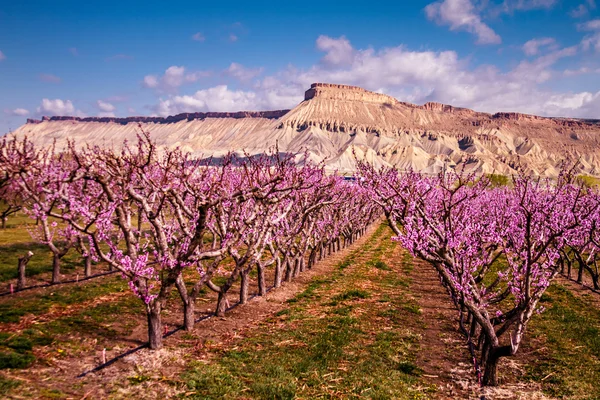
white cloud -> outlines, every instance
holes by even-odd
[[[74,56],[78,56],[78,49],[74,47],[72,47],[68,49],[70,53]]]
[[[258,97],[256,93],[249,91],[231,90],[225,85],[220,85],[212,88],[200,90],[192,95],[182,96],[174,96],[165,100],[161,99],[155,110],[158,114],[164,116],[187,112],[212,111],[230,112],[259,110],[265,106],[264,101]]]
[[[44,82],[53,83],[59,83],[61,82],[61,78],[55,75],[43,73],[39,75],[39,79]]]
[[[154,75],[146,75],[143,80],[143,85],[148,88],[154,88],[158,87],[159,83],[159,82],[158,78]]]
[[[502,42],[501,37],[497,34],[486,24],[482,20],[480,15],[478,15],[473,4],[470,0],[444,0],[429,4],[425,7],[425,11],[429,19],[435,21],[441,25],[449,25],[451,30],[464,30],[477,36],[477,44],[498,44]]]
[[[98,100],[96,103],[97,106],[100,111],[105,112],[112,112],[115,110],[115,106],[110,103],[106,102],[102,100]]]
[[[40,107],[37,108],[37,113],[45,115],[73,115],[77,113],[73,104],[70,100],[63,101],[62,99],[56,99],[52,100],[44,98],[41,103]]]
[[[570,77],[573,76],[577,76],[581,75],[588,74],[600,73],[600,68],[595,68],[597,69],[585,67],[581,67],[581,68],[573,70],[571,69],[567,69],[563,71],[564,76]]]
[[[600,19],[594,19],[581,24],[578,24],[578,28],[581,30],[590,31],[596,31],[600,30]]]
[[[349,41],[343,36],[339,38],[332,38],[328,36],[322,35],[317,38],[316,44],[318,49],[326,53],[322,60],[325,63],[331,65],[337,65],[346,64],[352,61],[354,51]]]
[[[192,36],[192,40],[197,41],[204,42],[205,40],[205,36],[200,32],[198,32],[193,35]]]
[[[233,62],[225,71],[225,75],[226,74],[239,80],[243,82],[246,82],[258,76],[262,73],[264,69],[262,67],[258,68],[247,68],[242,65],[238,63]]]
[[[514,67],[504,70],[492,65],[473,67],[468,59],[462,59],[455,51],[417,51],[401,46],[379,49],[356,49],[349,43],[350,48],[345,50],[351,55],[340,64],[333,64],[322,61],[308,68],[301,69],[290,66],[272,75],[265,76],[254,84],[251,90],[235,90],[227,86],[218,86],[197,91],[193,94],[176,96],[172,95],[161,99],[153,109],[156,114],[165,116],[183,112],[214,111],[267,110],[290,108],[302,101],[304,92],[314,81],[355,85],[394,96],[400,100],[421,104],[431,100],[486,112],[513,111],[542,115],[581,117],[597,117],[598,96],[591,91],[580,93],[558,93],[542,85],[553,79],[566,78],[564,71],[555,69],[559,60],[577,55],[578,46],[549,50],[541,56],[535,56],[522,61]],[[323,48],[324,55],[328,55],[328,50]]]
[[[211,76],[209,71],[203,71],[187,72],[184,66],[171,66],[165,70],[163,76],[159,77],[155,75],[146,75],[143,80],[142,84],[144,87],[157,89],[161,91],[169,92],[173,92],[177,90],[177,88],[186,83],[190,83],[195,82],[205,77]]]
[[[590,12],[590,10],[595,10],[596,6],[595,0],[587,0],[587,1],[579,5],[574,9],[569,12],[570,16],[574,18],[581,18],[587,16]]]
[[[236,34],[231,33],[229,36],[229,41],[232,42],[236,42],[239,38]]]
[[[132,114],[136,112],[136,110],[134,108],[130,107],[129,106],[127,110],[129,114]]]
[[[582,48],[587,51],[593,48],[596,52],[600,52],[600,19],[596,19],[585,22],[587,23],[578,24],[578,29],[584,31],[589,31],[593,33],[586,36],[582,39],[581,44]]]
[[[525,43],[522,48],[525,54],[529,56],[537,55],[541,47],[545,47],[547,46],[551,47],[555,47],[556,43],[555,39],[547,37],[546,38],[532,39]]]
[[[4,110],[5,113],[12,116],[25,116],[29,114],[29,112],[27,109],[21,108],[15,108],[17,109],[10,110],[8,109]]]
[[[6,59],[6,57],[2,51],[0,51],[0,61],[2,61]]]
[[[569,12],[569,15],[574,18],[579,18],[584,17],[588,15],[589,11],[586,5],[585,4],[581,4]]]

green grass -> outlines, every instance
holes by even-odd
[[[16,215],[9,217],[8,224],[6,229],[0,229],[0,282],[5,282],[9,280],[17,278],[17,268],[18,258],[31,250],[34,254],[26,267],[26,277],[33,277],[45,273],[50,273],[52,270],[52,254],[47,246],[36,242],[31,236],[29,231],[36,231],[35,221],[21,213],[17,213]],[[83,270],[82,256],[74,249],[70,249],[68,253],[61,260],[61,271],[67,272],[71,272],[77,269]]]
[[[71,285],[51,287],[43,289],[43,294],[31,297],[6,297],[1,299],[0,308],[0,323],[18,323],[23,315],[32,314],[38,315],[48,311],[52,306],[57,307],[62,307],[82,303],[110,293],[128,291],[128,289],[125,281],[118,276],[105,277],[107,278],[92,281],[79,285]]]
[[[15,380],[5,377],[0,374],[0,395],[6,395],[21,385],[20,381]]]
[[[600,399],[600,388],[598,384],[600,375],[600,310],[582,299],[574,296],[568,289],[561,285],[555,284],[549,288],[542,298],[541,305],[545,306],[547,310],[541,314],[534,317],[528,328],[529,333],[544,349],[536,353],[535,363],[527,365],[527,378],[542,383],[543,391],[550,395],[561,398],[588,399]]]
[[[409,313],[403,309],[406,304],[403,286],[388,286],[388,275],[397,275],[398,271],[383,271],[374,276],[372,266],[359,260],[376,252],[384,254],[383,248],[386,238],[380,244],[371,239],[368,253],[363,249],[352,254],[352,265],[334,272],[326,278],[315,278],[305,290],[289,301],[287,307],[265,322],[253,333],[228,350],[214,350],[211,363],[192,362],[182,377],[189,397],[200,399],[230,399],[245,398],[268,399],[323,398],[425,399],[433,389],[419,379],[420,370],[415,363],[419,337],[406,329],[402,321]],[[383,310],[394,309],[397,317],[386,317]],[[356,289],[368,282],[370,289]],[[386,302],[377,301],[381,296],[386,296]],[[390,327],[383,332],[381,326]]]

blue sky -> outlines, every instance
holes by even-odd
[[[351,1],[339,2],[313,1],[292,2],[112,1],[21,1],[0,2],[0,134],[19,127],[28,118],[38,118],[42,115],[120,116],[139,115],[169,115],[181,112],[254,110],[290,108],[302,100],[304,90],[314,81],[356,85],[393,95],[401,100],[418,103],[437,101],[488,112],[517,111],[544,115],[600,118],[600,5],[594,0],[527,0]]]

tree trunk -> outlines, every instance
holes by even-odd
[[[92,274],[92,262],[91,257],[92,256],[88,255],[84,257],[84,271],[85,277],[90,277]]]
[[[195,297],[188,294],[187,288],[183,279],[181,275],[179,275],[176,281],[176,287],[182,301],[183,307],[184,320],[183,324],[185,331],[190,331],[194,328],[195,322]]]
[[[294,278],[299,276],[300,270],[300,259],[298,258],[297,257],[294,261],[293,275],[292,275]]]
[[[55,284],[60,282],[60,256],[54,252],[53,257],[53,262],[52,279],[51,284]]]
[[[491,356],[487,358],[484,367],[484,371],[483,378],[482,382],[483,386],[497,386],[498,382],[497,369],[500,357],[491,357]]]
[[[581,284],[583,281],[583,279],[584,265],[582,260],[578,262],[579,266],[579,267],[577,279],[577,283]]]
[[[27,253],[27,254],[18,258],[18,271],[17,290],[21,290],[25,288],[26,284],[26,267],[30,259],[33,255],[32,251]]]
[[[6,215],[5,217],[4,215],[1,220],[1,227],[2,229],[6,229],[7,219]]]
[[[286,267],[285,276],[285,280],[286,282],[290,282],[292,278],[292,273],[293,273],[291,261],[288,259],[287,258],[285,269]]]
[[[245,271],[241,273],[241,278],[240,297],[240,301],[239,299],[240,304],[246,304],[248,300],[249,275],[249,274]]]
[[[138,206],[137,215],[137,228],[138,232],[142,233],[142,229],[143,217],[142,210],[141,206]]]
[[[311,251],[309,256],[307,268],[311,270],[314,266],[316,262],[317,252],[316,248],[313,248]]]
[[[265,268],[259,263],[257,266],[257,270],[258,292],[259,296],[265,296],[267,292],[266,288],[265,275]]]
[[[281,287],[283,270],[283,265],[282,261],[278,256],[276,260],[275,272],[274,283],[274,287],[277,288]]]
[[[225,293],[221,292],[219,292],[218,297],[217,306],[215,314],[218,317],[222,317],[224,316],[226,311],[227,311],[227,301]]]
[[[157,350],[163,347],[163,329],[161,318],[161,303],[156,301],[151,304],[147,305],[148,329],[149,347],[153,350]]]
[[[482,361],[484,368],[484,372],[482,382],[483,386],[498,386],[498,374],[497,372],[499,361],[502,357],[509,356],[511,347],[509,346],[504,346],[494,347],[490,346],[489,342],[484,344],[482,354]]]

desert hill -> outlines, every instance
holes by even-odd
[[[378,165],[393,165],[400,169],[413,169],[433,173],[444,167],[459,168],[484,173],[511,173],[518,169],[535,174],[554,176],[562,162],[580,161],[582,173],[600,176],[600,121],[540,117],[516,113],[489,114],[437,103],[427,103],[422,106],[401,102],[392,97],[351,86],[315,83],[305,92],[305,100],[292,110],[226,113],[188,113],[167,117],[91,118],[65,117],[45,117],[41,120],[29,120],[13,134],[19,136],[27,135],[36,145],[47,146],[55,141],[60,149],[70,139],[79,144],[119,145],[124,139],[133,140],[141,125],[161,147],[178,146],[199,156],[220,156],[232,150],[258,154],[277,144],[281,152],[307,152],[314,161],[324,160],[329,168],[351,173],[354,167],[352,150]]]

